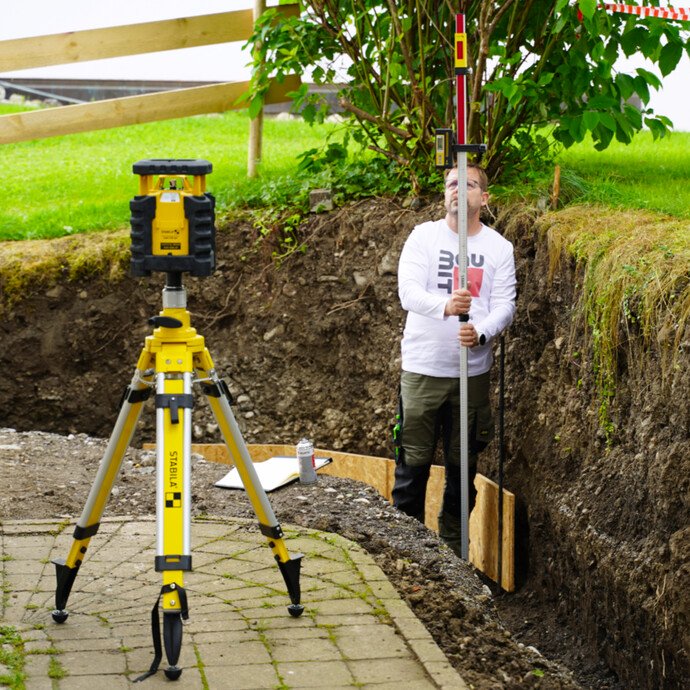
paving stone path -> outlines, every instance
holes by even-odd
[[[184,574],[191,619],[185,624],[179,665],[183,676],[173,684],[164,676],[165,654],[158,673],[135,686],[132,681],[148,669],[152,661],[151,610],[160,590],[160,575],[154,572],[155,519],[105,519],[90,546],[68,602],[69,618],[63,625],[54,624],[50,613],[54,607],[55,573],[51,558],[66,557],[72,542],[73,524],[53,521],[8,521],[0,524],[2,597],[0,609],[5,664],[0,663],[0,687],[11,684],[12,672],[24,672],[26,690],[86,690],[172,687],[190,689],[252,690],[302,688],[369,688],[377,690],[463,689],[467,687],[417,618],[362,547],[338,535],[283,525],[289,553],[303,552],[301,583],[304,615],[294,619],[286,612],[289,601],[282,578],[264,538],[252,521],[236,519],[193,519],[192,572]]]

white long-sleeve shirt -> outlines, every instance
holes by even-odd
[[[460,365],[459,321],[457,316],[444,317],[444,309],[452,291],[458,287],[458,234],[453,232],[444,219],[424,223],[415,227],[403,247],[398,268],[399,295],[402,306],[408,313],[401,346],[403,371],[439,377],[458,377]],[[470,312],[470,320],[479,334],[486,335],[486,344],[468,349],[468,376],[477,376],[489,370],[493,360],[491,340],[502,332],[512,321],[515,311],[516,284],[513,245],[497,232],[483,224],[480,232],[467,238],[468,254],[468,286],[473,296]]]

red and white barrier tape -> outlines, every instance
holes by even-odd
[[[600,6],[610,12],[633,14],[642,17],[652,17],[686,21],[690,21],[690,9],[686,8],[675,9],[670,7],[664,8],[644,7],[626,4],[605,3]]]

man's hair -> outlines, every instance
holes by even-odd
[[[467,170],[473,169],[477,171],[478,176],[482,192],[488,191],[489,182],[488,181],[488,177],[484,168],[482,168],[479,164],[473,163],[467,163]],[[452,168],[446,169],[444,172],[444,181],[448,175],[451,170],[457,170],[457,165]]]

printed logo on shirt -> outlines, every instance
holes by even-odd
[[[459,272],[457,262],[457,256],[446,250],[441,250],[439,254],[438,273],[437,273],[439,281],[437,284],[438,289],[444,290],[449,294],[459,286]],[[473,297],[478,297],[480,293],[484,272],[483,268],[485,259],[483,254],[473,254],[468,255],[468,269],[467,273],[468,287]]]

